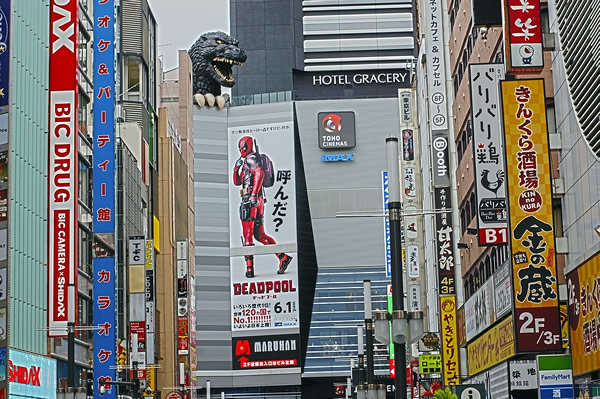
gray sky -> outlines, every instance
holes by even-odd
[[[158,43],[159,47],[158,53],[163,56],[164,69],[168,70],[177,66],[177,50],[182,49],[187,50],[202,33],[209,31],[220,30],[229,33],[229,0],[149,0],[150,5],[158,24]]]

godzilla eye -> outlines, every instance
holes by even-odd
[[[216,43],[220,45],[224,43],[220,40],[217,40]]]

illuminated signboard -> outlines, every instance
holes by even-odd
[[[540,352],[561,350],[561,344],[558,293],[552,199],[552,180],[546,120],[544,82],[541,78],[533,80],[501,81],[503,105],[506,158],[507,177],[513,273],[515,318],[517,339],[517,352]]]
[[[67,336],[67,323],[76,321],[77,270],[78,222],[77,210],[78,135],[77,113],[78,107],[77,58],[78,18],[78,1],[50,0],[49,79],[49,129],[48,208],[48,274],[48,285],[49,301],[48,306],[49,336]]]

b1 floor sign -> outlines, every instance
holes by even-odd
[[[457,385],[450,387],[458,397],[460,399],[485,399],[487,398],[484,384],[473,384],[469,385]]]

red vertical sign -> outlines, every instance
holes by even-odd
[[[78,131],[77,116],[78,112],[77,53],[78,21],[78,0],[50,0],[49,91],[49,130],[48,200],[49,206],[48,222],[49,252],[48,256],[49,284],[49,304],[48,315],[50,336],[67,336],[67,321],[76,322],[76,308],[77,232],[77,182],[78,154],[77,141]]]
[[[541,71],[544,63],[542,37],[540,5],[540,0],[508,0],[506,9],[508,16],[508,31],[506,37],[507,43],[505,43],[510,56],[508,59],[511,70],[516,73],[523,72]]]

